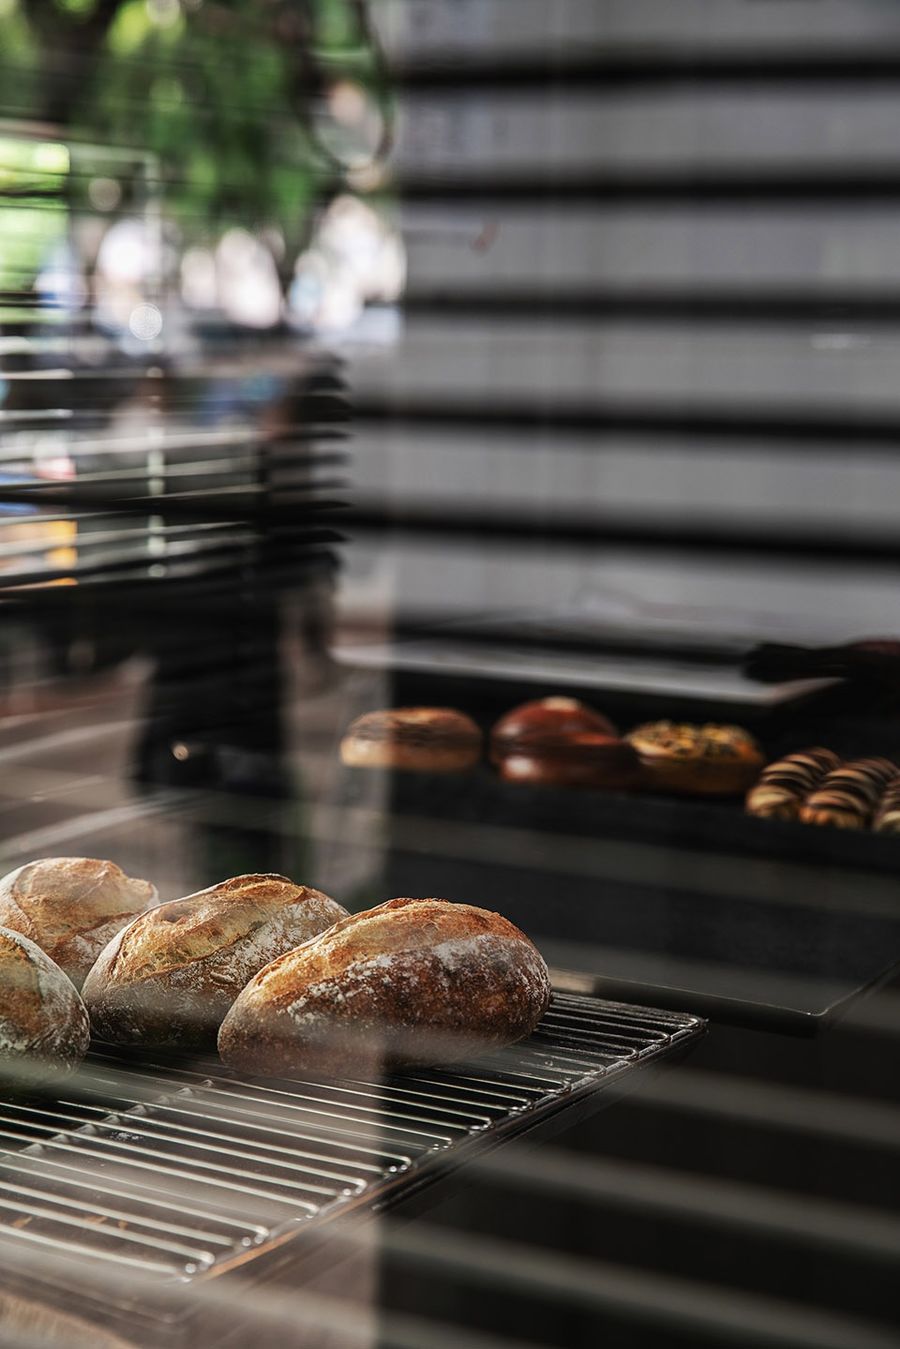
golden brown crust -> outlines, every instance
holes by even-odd
[[[148,881],[129,877],[111,860],[61,857],[33,860],[0,878],[0,925],[30,937],[79,987],[102,949],[119,930],[157,901],[157,889]]]
[[[491,732],[491,757],[495,763],[508,753],[559,745],[585,733],[616,738],[618,733],[612,723],[599,712],[578,700],[567,697],[549,697],[522,704],[512,709],[497,721]]]
[[[741,727],[711,723],[702,725],[659,721],[637,727],[626,737],[638,752],[644,771],[644,783],[650,789],[692,794],[731,795],[745,792],[755,780],[764,762],[762,751],[753,737]]]
[[[104,949],[84,984],[84,997],[98,1036],[121,1043],[194,1047],[210,1044],[226,1011],[248,980],[271,960],[321,932],[346,915],[344,908],[325,895],[276,875],[252,875],[233,878],[195,894],[156,907],[130,924]]]
[[[460,772],[472,768],[481,758],[482,734],[476,723],[463,713],[450,708],[412,707],[373,711],[358,718],[349,726],[340,746],[341,760],[348,766],[428,772]]]
[[[335,1076],[362,1070],[377,1071],[387,1064],[430,1063],[451,1060],[518,1040],[530,1033],[548,1007],[550,992],[549,975],[540,954],[524,934],[500,915],[467,905],[432,899],[397,899],[344,920],[329,931],[273,962],[246,986],[222,1024],[218,1043],[224,1062],[242,1071],[290,1074],[314,1072]]]
[[[20,933],[0,927],[0,1077],[21,1077],[23,1081],[38,1080],[65,1074],[80,1062],[87,1050],[90,1034],[88,1019],[82,1000],[71,981],[37,945]]]
[[[583,733],[570,735],[564,743],[511,748],[496,758],[497,769],[503,779],[510,782],[552,786],[626,790],[637,785],[642,773],[640,760],[634,748],[626,741],[603,734]]]

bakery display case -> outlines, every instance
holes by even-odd
[[[896,1345],[900,1104],[893,1065],[900,1031],[900,606],[897,599],[897,109],[900,104],[900,17],[878,0],[683,1],[489,0],[73,0],[0,3],[0,1299],[0,1346],[177,1349],[209,1345],[321,1349],[680,1349],[697,1344],[872,1349]]]

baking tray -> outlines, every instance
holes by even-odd
[[[57,1266],[56,1292],[85,1299],[96,1280],[102,1285],[102,1308],[132,1312],[159,1288],[191,1285],[259,1263],[302,1233],[325,1236],[337,1219],[394,1205],[480,1152],[578,1108],[598,1108],[610,1086],[624,1088],[637,1069],[687,1048],[705,1029],[700,1017],[556,992],[546,1015],[530,1039],[452,1070],[411,1071],[377,1080],[250,1079],[228,1071],[216,1058],[147,1056],[137,1063],[131,1053],[98,1045],[60,1098],[0,1098],[0,1250],[6,1270],[32,1262],[40,1280]]]

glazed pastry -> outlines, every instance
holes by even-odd
[[[900,775],[890,781],[886,787],[873,822],[873,828],[875,832],[885,834],[900,834]]]
[[[567,697],[549,697],[520,705],[505,714],[494,726],[491,733],[491,758],[496,763],[507,753],[547,746],[555,746],[587,733],[614,738],[617,734],[616,729],[606,717],[578,700]]]
[[[499,774],[505,781],[551,786],[626,789],[636,786],[641,776],[641,765],[636,750],[625,740],[601,733],[581,733],[557,743],[512,748],[495,760]]]
[[[346,731],[340,747],[341,760],[348,766],[442,773],[462,772],[471,768],[480,760],[482,740],[480,729],[467,715],[452,708],[413,707],[374,711],[357,718]]]
[[[868,758],[846,763],[827,775],[821,784],[807,799],[801,809],[799,818],[802,822],[817,825],[828,825],[845,829],[865,829],[870,822],[886,786],[897,774],[897,767],[885,758]]]
[[[701,795],[731,795],[745,792],[755,780],[764,761],[762,751],[753,737],[741,727],[715,724],[697,725],[659,721],[638,726],[626,737],[640,756],[644,783],[649,789]]]
[[[828,773],[837,769],[841,762],[838,756],[828,749],[817,747],[793,753],[768,765],[763,771],[758,781],[748,794],[746,801],[746,812],[757,817],[785,820],[797,820],[805,798],[818,788]]]

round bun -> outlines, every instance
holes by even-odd
[[[411,707],[374,711],[357,718],[349,727],[341,743],[341,759],[348,766],[441,773],[461,772],[471,768],[480,760],[482,741],[481,731],[470,717],[454,709],[430,707]]]
[[[530,940],[502,916],[472,906],[433,899],[402,898],[346,919],[328,932],[272,963],[248,984],[223,1022],[218,1045],[224,1062],[243,1072],[289,1075],[311,1072],[329,1075],[380,1071],[384,1066],[450,1062],[522,1039],[532,1031],[549,1005],[550,983],[546,964]]]
[[[511,749],[496,759],[498,771],[503,779],[510,782],[565,787],[628,789],[638,784],[641,773],[641,764],[635,749],[626,741],[605,734],[584,733],[570,735],[566,741],[557,744]]]
[[[112,861],[83,858],[62,857],[34,860],[0,878],[0,926],[17,931],[36,942],[79,988],[101,950],[123,927],[157,901],[157,891],[150,882],[129,877]]]
[[[755,781],[764,762],[762,751],[753,737],[741,727],[715,724],[696,725],[659,721],[637,727],[626,737],[638,752],[643,768],[643,781],[648,788],[679,793],[717,795],[743,794]]]
[[[213,1042],[221,1020],[248,979],[277,956],[299,945],[348,915],[345,909],[327,896],[276,875],[250,875],[234,878],[192,895],[157,906],[131,923],[106,946],[85,981],[83,995],[97,1036],[110,1041],[155,1046],[202,1047]]]
[[[617,731],[611,722],[603,715],[576,699],[561,696],[532,701],[520,705],[507,712],[494,726],[491,733],[491,757],[495,763],[507,753],[569,741],[572,737],[590,734],[616,738]]]
[[[38,1082],[64,1076],[81,1061],[89,1046],[90,1028],[84,1005],[70,978],[33,942],[18,932],[0,927],[0,1077],[26,1087]]]

